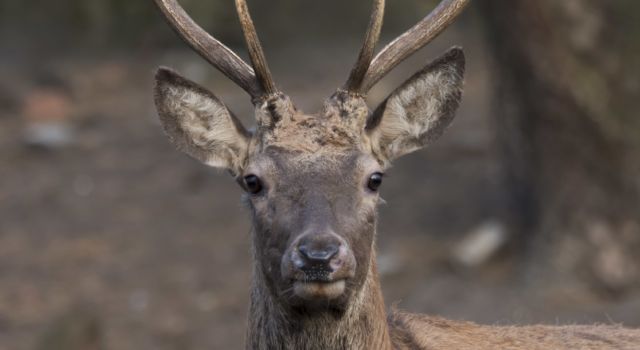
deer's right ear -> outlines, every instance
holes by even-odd
[[[206,164],[215,167],[228,169],[234,174],[239,174],[246,157],[251,136],[238,120],[219,99],[206,89],[167,68],[160,68],[156,73],[155,102],[162,125],[171,142],[179,149]]]
[[[438,138],[453,119],[460,102],[462,91],[465,66],[465,57],[462,49],[455,47],[425,67],[393,92],[374,112],[367,122],[366,129],[371,139],[374,153],[386,161],[390,161],[421,148]]]

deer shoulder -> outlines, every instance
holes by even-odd
[[[434,316],[408,313],[395,310],[388,317],[391,338],[395,350],[443,350],[447,349],[468,350],[525,350],[573,349],[596,350],[634,350],[640,348],[640,334],[637,330],[625,328],[619,325],[578,325],[554,326],[546,325],[524,326],[512,326],[480,325],[472,322],[456,321]]]

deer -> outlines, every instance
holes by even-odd
[[[345,83],[325,101],[320,111],[314,114],[305,114],[275,85],[245,0],[234,0],[248,50],[250,65],[195,23],[176,0],[154,0],[171,27],[193,50],[249,94],[255,110],[256,127],[249,129],[209,90],[167,68],[159,68],[155,77],[155,103],[163,129],[174,146],[204,164],[227,171],[244,191],[243,197],[251,214],[252,277],[245,349],[342,349],[346,350],[457,349],[640,349],[640,332],[617,325],[555,326],[492,326],[386,309],[376,265],[377,208],[381,201],[379,190],[391,162],[436,140],[451,123],[462,98],[465,57],[462,48],[454,47],[428,64],[391,93],[377,108],[370,110],[365,97],[371,88],[402,61],[433,40],[459,16],[471,0],[443,0],[424,18],[374,56],[381,31],[385,0],[375,0],[366,34],[356,62]]]

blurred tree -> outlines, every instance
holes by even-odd
[[[88,46],[107,48],[175,43],[181,45],[168,34],[169,30],[156,10],[152,0],[137,1],[121,0],[61,0],[56,2],[40,0],[22,1],[0,0],[0,39],[15,44],[34,44],[40,46],[42,51],[58,50],[65,52],[75,47],[82,47],[85,51]],[[268,41],[276,43],[294,40],[308,41],[311,37],[316,43],[322,39],[336,40],[345,36],[361,38],[367,23],[373,1],[351,1],[327,0],[323,2],[286,0],[256,1],[249,0],[249,4],[261,36]],[[238,24],[233,1],[179,0],[181,4],[198,23],[231,46],[243,45],[242,35]],[[388,5],[388,14],[384,32],[391,35],[404,29],[433,8],[437,0],[400,0]]]
[[[507,214],[514,232],[519,232],[518,241],[536,275],[549,277],[565,286],[585,283],[616,294],[638,286],[640,279],[640,195],[640,121],[637,117],[640,86],[640,2],[633,0],[606,1],[594,0],[516,0],[486,0],[479,3],[486,20],[489,40],[494,53],[499,79],[496,118],[498,141],[503,157],[507,188],[510,198]]]
[[[146,43],[155,44],[162,43],[162,38],[169,38],[168,29],[151,0],[143,1],[113,0],[109,1],[95,0],[62,0],[55,2],[36,0],[25,2],[6,0],[0,0],[0,38],[16,43],[30,44],[40,46],[42,51],[53,51],[57,49],[62,52],[75,48],[100,47],[107,48],[129,46],[139,46]],[[225,36],[229,31],[225,28],[237,28],[228,22],[236,20],[235,13],[231,12],[233,2],[190,0],[182,0],[181,3],[204,28],[215,30]]]

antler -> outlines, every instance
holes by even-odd
[[[247,8],[245,0],[236,0],[236,6],[251,58],[255,71],[236,54],[232,50],[210,35],[193,21],[176,0],[154,0],[156,4],[175,31],[200,55],[226,76],[250,94],[253,99],[258,99],[263,96],[277,91],[266,62],[265,57]]]
[[[263,89],[265,94],[269,95],[277,92],[271,73],[267,65],[265,56],[252,20],[250,16],[246,0],[236,0],[236,7],[249,52],[250,58],[256,73],[257,81]]]
[[[369,25],[367,30],[366,37],[360,52],[357,62],[351,72],[344,89],[350,92],[359,93],[364,79],[373,57],[376,46],[378,42],[383,22],[385,4],[385,0],[376,0],[374,4]]]
[[[471,0],[443,0],[433,11],[417,24],[386,46],[372,61],[358,91],[365,93],[392,69],[405,59],[430,42],[454,21]]]

